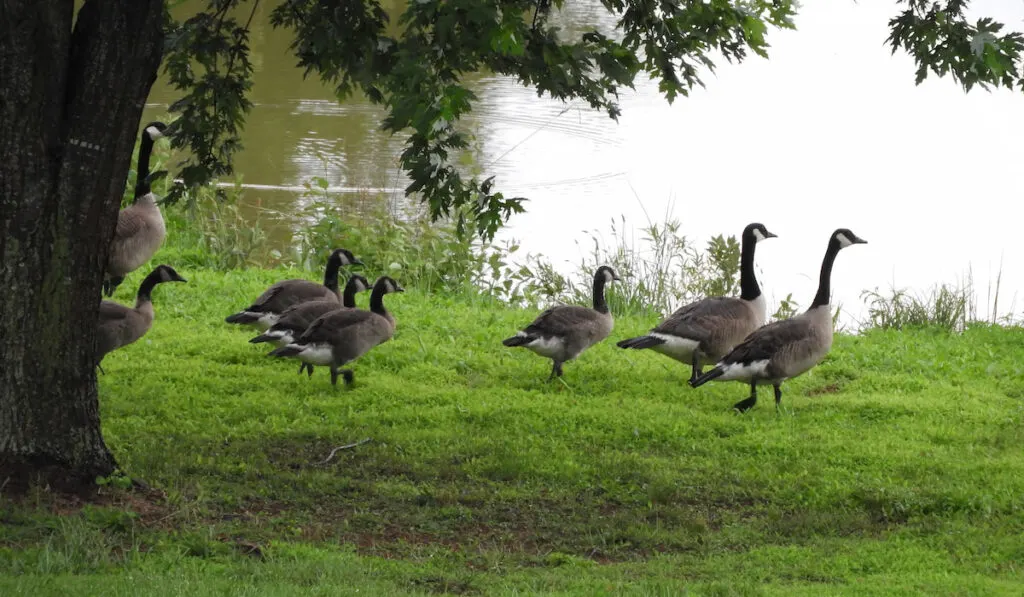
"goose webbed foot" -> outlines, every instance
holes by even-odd
[[[555,361],[553,364],[551,375],[549,376],[548,381],[552,380],[556,377],[560,377],[563,375],[562,364],[561,362]]]
[[[782,393],[780,384],[773,385],[774,391],[776,410],[780,408],[781,399],[782,397]]]
[[[741,413],[745,412],[755,406],[757,399],[756,385],[751,384],[751,394],[748,398],[736,403],[733,408]]]
[[[298,372],[301,376],[304,370],[308,372],[308,377],[312,377],[314,369],[313,365],[306,363],[301,363]]]

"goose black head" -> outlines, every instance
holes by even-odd
[[[151,186],[154,182],[158,181],[164,178],[168,175],[168,170],[157,170],[159,171],[152,172],[144,178],[144,181],[147,186]]]
[[[341,266],[356,265],[364,265],[362,261],[355,257],[352,252],[346,249],[340,248],[333,251],[328,261],[333,261],[337,263]]]
[[[850,230],[846,228],[840,228],[835,231],[832,236],[832,242],[837,243],[839,249],[845,248],[854,244],[866,244],[867,241],[859,237]]]
[[[149,123],[144,127],[144,131],[151,141],[154,141],[164,136],[167,126],[164,122],[154,121]]]
[[[157,275],[157,282],[186,282],[188,281],[181,276],[170,266],[162,264],[156,267],[153,273]]]
[[[776,238],[777,235],[768,231],[764,225],[760,223],[752,223],[745,227],[742,238],[745,241],[749,239],[754,241],[756,243],[771,238]]]
[[[595,281],[599,279],[604,281],[606,283],[614,281],[620,281],[621,279],[612,267],[605,265],[598,268],[598,269],[595,273]]]
[[[367,279],[361,275],[357,274],[353,274],[349,279],[346,286],[348,288],[352,288],[354,292],[363,292],[371,289],[371,287]]]
[[[388,276],[382,276],[375,282],[375,289],[378,288],[382,289],[383,293],[404,292],[404,288],[398,284],[395,280]]]

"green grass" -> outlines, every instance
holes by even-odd
[[[710,384],[695,391],[685,385],[689,369],[654,353],[617,350],[613,342],[649,328],[650,319],[620,316],[611,338],[565,366],[565,383],[545,383],[551,362],[499,343],[537,313],[508,309],[483,298],[426,296],[415,289],[385,298],[398,320],[397,336],[356,363],[354,388],[332,387],[322,367],[311,380],[297,374],[298,363],[266,358],[267,347],[246,343],[253,334],[223,323],[223,317],[245,305],[274,279],[313,275],[292,270],[221,272],[178,268],[189,284],[164,284],[155,291],[157,320],[146,338],[107,357],[99,391],[106,437],[123,468],[161,491],[135,494],[108,485],[90,505],[40,490],[0,508],[0,595],[346,595],[350,594],[757,595],[1022,594],[1024,585],[1024,329],[975,326],[958,335],[935,331],[879,331],[839,337],[824,364],[784,386],[783,410],[777,414],[769,396],[745,416],[729,410],[747,392],[741,384]],[[115,298],[127,303],[144,272],[135,272]],[[372,438],[321,464],[334,447]]]

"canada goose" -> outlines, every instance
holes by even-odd
[[[249,340],[250,343],[272,342],[278,347],[282,347],[292,342],[301,335],[315,319],[328,312],[340,308],[336,302],[328,300],[314,300],[294,305],[282,312],[280,317],[275,324],[262,334]],[[343,295],[342,308],[351,309],[356,308],[355,295],[359,292],[369,290],[370,286],[366,278],[355,273],[349,279],[345,287]],[[313,365],[306,363],[301,363],[299,373],[307,369],[310,377],[313,373]]]
[[[241,311],[227,317],[225,321],[232,324],[253,325],[263,330],[269,329],[279,318],[282,312],[293,305],[313,300],[327,300],[339,305],[338,271],[341,266],[364,264],[346,249],[336,249],[331,254],[327,262],[323,285],[303,279],[292,279],[276,282],[260,295],[252,304]]]
[[[690,381],[694,381],[701,373],[704,365],[714,364],[753,331],[763,325],[766,319],[766,302],[756,279],[754,267],[755,246],[758,242],[776,236],[759,223],[752,223],[745,228],[742,235],[740,279],[741,297],[708,297],[679,308],[646,335],[620,341],[616,344],[621,348],[644,349],[648,348],[692,367]]]
[[[103,285],[105,296],[111,296],[124,277],[151,259],[162,243],[166,234],[165,224],[151,187],[152,182],[167,172],[150,173],[149,160],[155,140],[162,137],[167,125],[161,122],[151,122],[145,126],[141,135],[133,203],[120,211],[114,235],[109,246]]]
[[[548,381],[563,374],[562,364],[578,357],[584,350],[606,338],[612,331],[614,322],[605,300],[604,288],[607,283],[621,280],[610,266],[600,266],[595,273],[593,283],[593,308],[571,305],[562,305],[549,308],[541,313],[534,321],[515,335],[502,341],[503,345],[510,347],[522,346],[539,355],[552,359],[553,367]]]
[[[840,250],[853,244],[867,243],[848,229],[837,229],[831,236],[821,268],[818,290],[808,310],[792,318],[772,323],[755,331],[720,360],[715,367],[691,382],[691,386],[698,387],[709,381],[742,381],[750,384],[751,392],[750,397],[737,403],[734,408],[743,412],[753,407],[757,400],[756,385],[773,385],[777,409],[781,401],[781,385],[783,381],[798,376],[818,364],[827,355],[832,343],[833,333],[830,303],[830,278],[835,258]]]
[[[376,346],[388,341],[395,332],[395,319],[383,305],[383,295],[393,292],[404,292],[403,288],[390,277],[382,276],[375,283],[370,297],[369,310],[353,309],[337,309],[320,316],[293,342],[270,352],[267,356],[284,357],[295,357],[310,365],[330,366],[332,385],[336,385],[338,374],[342,373],[346,386],[354,382],[354,374],[351,369],[337,369],[361,356]]]
[[[187,282],[169,265],[158,265],[142,282],[139,288],[134,309],[112,301],[103,300],[100,304],[99,318],[97,334],[97,347],[96,364],[98,368],[101,361],[107,353],[134,342],[146,334],[151,326],[154,316],[151,294],[157,284],[165,282]]]

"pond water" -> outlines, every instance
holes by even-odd
[[[760,221],[780,236],[759,248],[760,279],[772,306],[790,292],[801,307],[810,303],[827,237],[836,227],[848,227],[870,242],[843,252],[836,263],[832,300],[842,304],[852,323],[863,315],[862,290],[893,285],[924,290],[939,282],[956,282],[970,270],[980,296],[979,315],[987,315],[986,291],[1002,269],[1000,312],[1021,314],[1024,282],[1024,246],[1016,236],[1022,229],[1024,178],[1018,174],[1024,159],[1024,96],[1016,92],[975,90],[968,96],[951,80],[931,79],[915,87],[912,59],[885,46],[887,22],[899,9],[891,2],[816,2],[802,8],[794,32],[771,32],[771,60],[752,58],[740,65],[723,64],[705,79],[707,87],[669,105],[646,78],[622,96],[623,115],[618,123],[583,106],[542,99],[507,78],[480,76],[472,81],[480,98],[468,123],[476,135],[475,161],[506,195],[528,196],[527,213],[515,217],[498,238],[518,238],[525,251],[542,254],[569,270],[579,260],[594,229],[607,236],[613,219],[638,227],[673,214],[688,237],[699,243],[716,234],[738,234],[746,223]],[[290,226],[272,213],[293,214],[304,200],[296,190],[313,176],[323,176],[340,191],[376,190],[399,198],[406,181],[396,165],[403,138],[379,131],[380,110],[356,98],[340,105],[316,79],[303,80],[288,52],[289,35],[268,26],[269,9],[264,2],[253,21],[252,46],[256,70],[252,112],[243,138],[246,148],[235,164],[247,187],[245,201],[253,218],[259,208],[263,225]],[[973,2],[974,10],[1021,30],[1024,2]],[[561,19],[569,27],[611,23],[598,2],[578,2]],[[160,79],[150,96],[146,117],[162,115],[175,96]],[[190,1],[175,9],[187,13]]]

